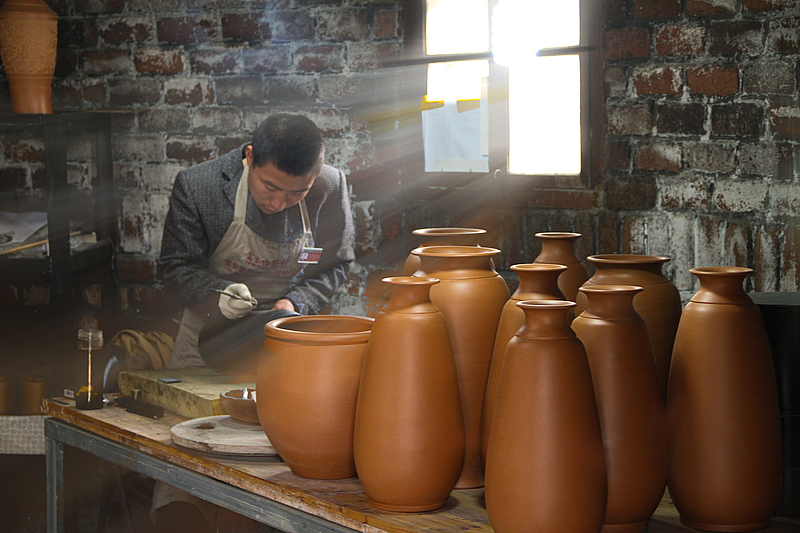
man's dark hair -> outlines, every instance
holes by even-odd
[[[317,175],[322,167],[324,155],[324,145],[321,132],[317,126],[309,119],[301,115],[292,113],[278,113],[270,116],[262,122],[254,134],[252,142],[253,154],[253,165],[257,167],[272,163],[280,170],[292,176],[302,176]]]

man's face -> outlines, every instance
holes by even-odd
[[[306,196],[315,180],[316,175],[302,177],[294,176],[279,170],[272,162],[260,167],[252,167],[252,150],[249,146],[246,152],[248,164],[250,166],[248,182],[249,189],[259,209],[266,214],[274,214],[284,210],[298,203]]]

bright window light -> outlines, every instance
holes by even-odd
[[[446,63],[433,63],[428,66],[427,87],[427,101],[436,101],[454,102],[458,100],[480,100],[484,83],[489,74],[488,61],[483,60]]]
[[[473,53],[485,52],[489,50],[489,15],[488,0],[426,0],[426,52],[430,55]]]

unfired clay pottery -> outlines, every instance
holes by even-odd
[[[412,253],[421,258],[421,265],[415,276],[439,278],[441,282],[430,289],[430,300],[444,314],[455,359],[459,385],[466,440],[464,466],[456,488],[463,489],[483,486],[483,463],[481,455],[481,431],[483,407],[495,336],[503,306],[510,296],[506,282],[492,268],[492,259],[501,252],[493,248],[458,246],[434,246],[415,249]]]
[[[662,399],[666,398],[666,389],[673,343],[682,307],[680,295],[675,285],[662,275],[662,265],[669,261],[669,257],[626,254],[591,255],[586,259],[595,265],[595,274],[586,282],[586,286],[595,285],[627,285],[640,286],[644,290],[634,298],[634,308],[647,324],[651,339]],[[576,300],[576,316],[586,308],[586,296],[580,293]]]
[[[10,404],[9,385],[8,378],[4,376],[0,376],[0,415],[6,415],[10,413]]]
[[[571,301],[535,300],[517,303],[525,312],[524,325],[508,344],[490,436],[486,468],[485,500],[489,520],[496,533],[546,532],[551,533],[595,533],[600,529],[606,505],[606,467],[600,426],[590,371],[585,350],[569,326],[567,314],[576,305]]]
[[[269,322],[265,328],[264,352],[259,361],[256,383],[258,417],[269,440],[294,473],[300,476],[319,479],[341,479],[355,476],[353,453],[353,437],[356,401],[363,362],[373,318],[339,315],[288,316]]]
[[[782,454],[776,381],[769,341],[760,311],[743,289],[743,281],[753,270],[739,267],[709,267],[690,270],[700,281],[700,288],[685,307],[676,336],[670,375],[667,408],[670,431],[671,466],[669,476],[669,491],[684,524],[697,529],[728,532],[761,530],[767,527],[781,493]]]
[[[57,16],[44,0],[6,0],[0,9],[0,52],[4,69],[8,79],[15,113],[30,113],[47,114],[52,113],[51,89],[56,60],[57,38]]]
[[[223,411],[229,415],[233,419],[241,423],[258,425],[259,423],[256,401],[256,395],[254,390],[246,389],[235,389],[220,393],[220,403]]]
[[[514,336],[524,322],[524,311],[515,303],[526,300],[549,299],[563,300],[564,296],[558,287],[558,280],[560,275],[567,270],[567,266],[552,264],[521,264],[510,266],[511,270],[517,273],[519,277],[519,285],[517,289],[503,307],[495,339],[489,376],[487,384],[484,408],[481,445],[482,457],[485,462],[491,423],[500,377],[500,372],[505,354],[506,345]]]
[[[41,403],[45,394],[45,381],[40,378],[32,377],[26,379],[23,383],[22,389],[23,401],[23,413],[30,415],[37,415],[42,413],[41,408]]]
[[[359,480],[374,507],[392,511],[417,512],[437,509],[443,506],[459,477],[463,466],[465,440],[455,363],[444,316],[430,301],[430,288],[439,282],[435,279],[418,277],[391,277],[383,280],[393,287],[390,301],[375,318],[362,373],[355,424],[355,462]]]
[[[478,240],[486,234],[486,230],[473,228],[423,228],[414,230],[412,233],[423,238],[423,242],[419,247],[443,245],[478,246]],[[411,276],[419,269],[420,263],[420,258],[412,253],[407,257],[403,271],[403,276]]]
[[[649,519],[661,501],[667,483],[668,463],[666,412],[659,388],[649,333],[645,322],[634,309],[635,296],[643,291],[641,287],[593,285],[579,289],[587,298],[587,307],[572,323],[572,328],[586,349],[596,397],[606,457],[608,482],[608,498],[602,531],[620,533],[640,533],[646,530]]]
[[[567,266],[567,271],[559,277],[558,285],[567,300],[575,301],[580,286],[589,278],[586,268],[576,255],[574,251],[574,241],[580,237],[581,233],[563,232],[541,232],[534,235],[542,240],[542,248],[540,253],[534,261],[538,263],[548,263],[561,264]]]

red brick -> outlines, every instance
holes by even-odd
[[[635,177],[620,177],[613,179],[607,181],[605,187],[605,198],[606,208],[610,210],[645,210],[655,208],[657,197],[657,188],[655,179],[648,176],[637,176]]]
[[[510,205],[546,209],[595,209],[600,207],[599,191],[589,190],[549,189],[533,189],[531,193],[524,198],[520,198],[518,193],[507,196],[506,200]]]
[[[745,12],[761,12],[782,10],[794,7],[797,5],[796,0],[743,0],[743,8]]]
[[[224,74],[236,72],[239,54],[237,50],[189,50],[187,53],[192,72],[196,74]]]
[[[606,60],[637,58],[646,58],[650,56],[650,46],[651,34],[649,28],[624,28],[620,29],[614,29],[606,31],[604,37],[604,56]]]
[[[793,225],[788,225],[785,230],[784,254],[782,260],[782,272],[780,286],[780,291],[796,291],[800,290],[800,229]]]
[[[130,166],[123,163],[115,163],[113,176],[114,184],[118,189],[136,189],[139,185],[139,170],[138,165],[134,166]],[[116,273],[119,277],[119,272]]]
[[[197,139],[177,138],[169,138],[166,144],[166,155],[168,159],[174,159],[182,161],[199,162],[206,161],[213,158],[216,155],[212,141],[206,140],[202,138]]]
[[[285,10],[273,12],[270,19],[273,39],[287,41],[310,40],[314,38],[314,19],[310,12],[302,10]]]
[[[706,31],[705,27],[694,25],[683,24],[679,25],[662,26],[657,29],[655,35],[655,44],[657,56],[695,55],[701,53],[705,50],[706,36]]]
[[[324,40],[337,41],[362,40],[368,36],[367,13],[365,9],[338,7],[339,8],[328,10],[317,12],[317,29],[318,37]]]
[[[753,277],[754,290],[758,292],[775,292],[779,290],[779,286],[780,248],[780,241],[779,236],[781,232],[781,227],[770,224],[759,227],[755,239],[755,248],[754,257],[755,261]]]
[[[275,76],[268,79],[268,95],[270,101],[313,104],[316,100],[317,96],[317,87],[316,80],[307,76]]]
[[[607,126],[609,135],[645,135],[651,133],[653,122],[652,112],[649,106],[641,105],[629,105],[627,106],[616,106],[607,108]]]
[[[152,38],[152,32],[148,21],[144,19],[112,19],[102,26],[98,33],[106,45],[118,45],[134,43],[139,44],[144,43]]]
[[[126,50],[118,50],[115,51],[86,52],[84,55],[84,69],[86,74],[97,74],[101,75],[110,74],[124,74],[129,73],[135,64],[131,61],[130,52]]]
[[[626,0],[606,0],[603,4],[603,10],[606,22],[612,23],[621,21],[627,18],[629,14],[628,11],[628,4]]]
[[[8,285],[0,286],[0,306],[6,307],[10,307],[15,306],[19,303],[19,296],[18,289],[14,286]]]
[[[668,67],[644,67],[635,69],[633,75],[633,80],[634,86],[638,94],[642,95],[659,94],[668,94],[679,95],[681,86],[680,71],[674,68]]]
[[[10,139],[3,143],[3,153],[4,157],[7,162],[39,162],[44,161],[45,156],[44,149],[44,142],[40,139]]]
[[[612,253],[618,253],[620,248],[619,235],[619,219],[618,215],[612,213],[602,212],[598,217],[598,245],[597,254]]]
[[[114,79],[109,81],[109,100],[110,104],[120,106],[127,106],[135,104],[152,104],[158,102],[161,96],[161,90],[158,82],[153,79],[141,79],[123,78],[121,79]]]
[[[606,98],[611,98],[625,95],[626,90],[627,80],[627,73],[625,68],[609,66],[604,69],[603,75],[604,83],[604,94]]]
[[[800,141],[800,106],[797,101],[787,97],[780,97],[773,100],[770,111],[770,124],[775,136],[776,140],[796,141]]]
[[[681,9],[679,0],[633,0],[633,11],[635,16],[654,19],[669,18],[679,16]]]
[[[757,61],[744,67],[742,78],[742,89],[745,94],[780,94],[789,95],[795,93],[796,75],[794,61]]]
[[[402,48],[399,42],[358,42],[348,44],[347,53],[348,57],[347,64],[350,69],[357,70],[373,69],[385,65],[394,63],[398,61],[402,54]]]
[[[178,104],[190,104],[194,105],[211,104],[215,98],[215,94],[212,83],[212,80],[204,78],[173,78],[166,82],[164,88],[164,99],[165,103],[173,105]]]
[[[57,82],[53,89],[53,102],[62,105],[72,107],[80,107],[88,103],[103,103],[106,101],[108,89],[107,82],[103,79],[85,79],[71,81]]]
[[[250,73],[276,73],[288,70],[292,67],[292,59],[293,47],[286,45],[276,45],[272,44],[262,49],[247,49],[242,52],[242,56],[244,65],[244,71]],[[324,59],[321,57],[315,57],[314,51],[309,51],[308,65],[317,64],[324,68]],[[338,52],[340,56],[336,61],[343,66],[343,49],[339,48]],[[316,54],[324,56],[324,51],[321,51]]]
[[[133,288],[133,292],[134,300],[139,303],[150,303],[158,301],[160,295],[162,291],[159,288],[150,286],[138,286]]]
[[[732,15],[736,13],[736,0],[687,0],[687,4],[686,8],[687,12],[690,16],[701,16]]]
[[[238,131],[242,128],[242,111],[234,107],[218,107],[203,107],[196,110],[193,115],[192,120],[192,132],[198,134],[223,134]]]
[[[634,167],[643,170],[656,170],[679,171],[682,163],[681,156],[681,145],[677,143],[655,141],[651,141],[640,144],[634,158]]]
[[[97,284],[91,284],[93,285],[86,286],[80,289],[80,298],[82,303],[91,307],[100,308],[102,307],[102,293],[101,286]]]
[[[143,50],[135,54],[134,58],[134,62],[136,66],[136,71],[143,74],[155,74],[159,75],[170,74],[181,74],[184,70],[184,62],[183,53],[178,50]]]
[[[764,132],[763,122],[764,110],[760,105],[748,103],[733,103],[711,105],[711,131],[713,136],[761,137]]]
[[[660,134],[690,135],[703,135],[705,132],[705,123],[706,109],[705,105],[698,103],[690,103],[666,102],[657,106],[657,116],[656,125],[657,129]]]
[[[271,31],[270,24],[261,15],[257,14],[245,13],[247,14],[235,14],[223,15],[222,20],[222,37],[226,40],[245,42],[259,42],[271,39]]]
[[[26,185],[27,174],[25,168],[14,168],[5,166],[7,167],[0,168],[0,191],[11,191],[19,189],[23,189]]]
[[[319,45],[311,45],[299,47],[296,52],[296,60],[297,69],[304,72],[338,71],[343,69],[345,64],[344,54],[345,50],[344,46],[339,44],[323,44]]]
[[[800,22],[800,18],[796,17],[787,18],[770,21],[767,39],[767,50],[774,53],[781,54],[795,54],[800,53]]]
[[[397,11],[391,10],[383,10],[375,12],[375,25],[374,32],[375,38],[382,39],[395,39],[398,35],[398,28],[397,21],[398,15]]]
[[[630,166],[630,160],[631,150],[629,141],[626,139],[621,139],[619,140],[607,140],[606,144],[605,167],[607,169],[629,170]]]
[[[215,87],[216,100],[218,104],[242,106],[263,104],[266,100],[264,82],[261,77],[243,76],[233,76],[216,78]]]
[[[32,187],[35,189],[42,189],[46,187],[47,183],[46,171],[44,167],[32,169],[31,174]]]
[[[762,38],[762,22],[753,20],[744,20],[742,21],[723,21],[712,24],[710,32],[711,38],[710,53],[715,56],[757,55],[763,51]]]
[[[139,128],[141,132],[185,132],[189,129],[190,119],[189,109],[184,106],[170,106],[166,107],[160,106],[151,108],[140,113],[139,118]]]
[[[60,18],[58,22],[58,48],[97,46],[98,42],[98,30],[95,20]]]
[[[736,167],[735,143],[729,143],[725,144],[709,142],[688,142],[683,144],[684,153],[688,168],[705,172],[733,172]]]
[[[749,248],[750,244],[749,226],[733,221],[729,221],[725,229],[725,251],[723,259],[723,264],[734,266],[748,266]]]
[[[739,72],[737,66],[723,67],[716,65],[708,65],[706,66],[695,66],[686,68],[686,75],[687,85],[693,93],[711,96],[729,96],[738,92],[739,80]]]
[[[33,285],[31,286],[24,287],[23,292],[23,302],[25,306],[50,306],[50,287],[43,285]]]
[[[662,209],[682,209],[680,210],[705,208],[708,204],[709,188],[709,183],[698,176],[689,173],[667,178],[661,178],[659,181],[659,204]]]
[[[120,13],[123,11],[125,4],[124,0],[75,0],[75,12],[78,14],[90,14],[94,15],[99,14],[107,14]]]
[[[172,18],[161,18],[156,23],[158,42],[168,44],[192,44],[205,43],[218,38],[219,30],[213,19],[205,17],[176,17]]]
[[[75,329],[100,329],[100,320],[96,315],[84,313],[77,316],[75,320]]]

